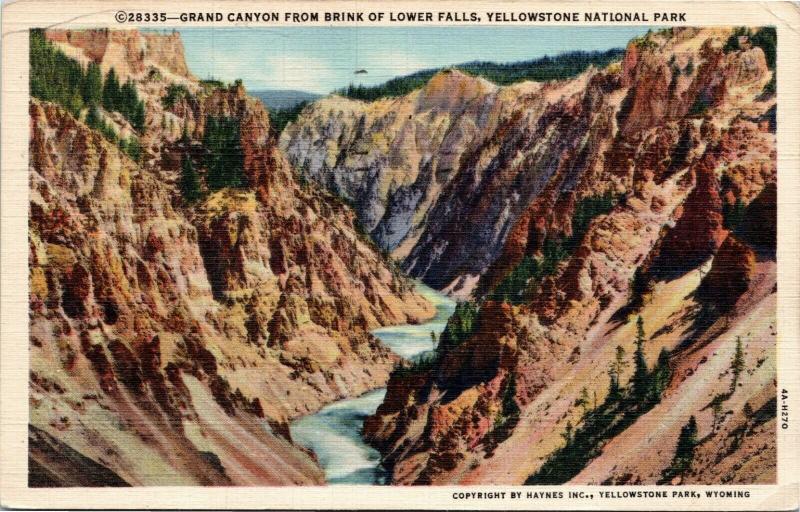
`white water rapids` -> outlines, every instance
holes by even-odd
[[[387,389],[379,388],[356,398],[341,400],[330,404],[314,414],[299,418],[290,424],[291,435],[295,442],[315,452],[329,484],[384,484],[386,475],[380,464],[380,454],[361,439],[361,432],[364,419],[374,413],[383,400]],[[394,326],[375,329],[372,333],[399,355],[411,359],[434,348],[431,332],[439,336],[455,308],[455,302],[442,294],[419,283],[416,290],[436,306],[436,316],[424,324]]]

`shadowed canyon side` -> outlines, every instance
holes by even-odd
[[[352,203],[363,225],[381,247],[391,251],[409,274],[461,298],[470,297],[480,278],[504,252],[506,240],[513,229],[525,229],[534,202],[542,213],[531,227],[542,241],[547,228],[565,231],[573,195],[588,193],[578,187],[594,187],[598,192],[624,190],[622,180],[605,177],[608,159],[661,158],[669,156],[629,153],[644,141],[635,140],[650,123],[671,122],[669,137],[681,136],[680,147],[691,143],[680,119],[701,119],[708,105],[717,102],[725,86],[719,83],[718,63],[705,63],[707,52],[723,53],[722,48],[688,48],[705,37],[694,28],[676,32],[674,45],[684,45],[671,61],[659,62],[659,69],[649,70],[642,64],[642,73],[650,73],[646,94],[627,96],[633,82],[641,83],[645,76],[629,76],[619,61],[600,69],[592,66],[572,79],[546,82],[521,82],[502,87],[454,68],[434,75],[423,87],[405,95],[367,102],[334,95],[311,104],[281,135],[281,147],[298,170]],[[730,69],[726,73],[753,73],[761,49],[745,50],[740,70]],[[626,61],[639,54],[655,53],[646,41],[626,51]],[[741,76],[743,82],[755,77]]]
[[[507,64],[471,63],[436,72],[427,70],[371,88],[355,87],[271,114],[241,84],[197,79],[186,65],[181,35],[127,30],[31,30],[29,206],[30,362],[29,484],[35,486],[212,485],[319,485],[324,483],[463,484],[731,484],[776,482],[777,206],[775,28],[666,28],[634,39],[624,48]],[[413,283],[418,279],[460,302]]]
[[[298,183],[278,147],[265,108],[238,84],[230,86],[194,79],[185,64],[180,36],[112,30],[50,31],[31,33],[30,176],[29,264],[30,268],[30,485],[319,485],[325,478],[312,454],[292,443],[287,421],[337,400],[384,385],[398,357],[368,331],[381,326],[425,321],[436,311],[355,226],[355,216],[345,204],[318,188]],[[41,74],[42,68],[57,73],[77,64],[82,82],[62,96],[57,78]]]
[[[654,32],[630,42],[621,62],[562,81],[501,86],[454,70],[438,73],[422,88],[404,96],[365,102],[334,96],[312,103],[283,133],[280,144],[299,171],[352,201],[364,225],[380,245],[391,250],[412,276],[471,301],[460,304],[441,337],[435,356],[391,375],[383,405],[364,424],[364,438],[382,453],[394,484],[747,483],[775,482],[776,310],[776,186],[774,29],[677,28]]]
[[[575,79],[561,82],[523,82],[503,87],[455,69],[445,69],[431,78],[424,87],[401,97],[382,99],[371,103],[335,96],[312,103],[281,135],[281,146],[296,169],[352,202],[363,224],[379,245],[391,251],[410,275],[420,278],[434,288],[445,289],[462,298],[470,295],[479,278],[499,255],[508,232],[527,207],[558,173],[565,189],[573,187],[577,172],[572,167],[596,168],[599,154],[606,150],[611,133],[613,112],[623,96],[611,93],[613,79],[591,67]]]

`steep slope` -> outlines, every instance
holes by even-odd
[[[147,108],[141,162],[135,161],[99,133],[55,104],[32,100],[30,108],[30,438],[31,482],[43,485],[283,485],[323,483],[323,474],[311,455],[291,443],[287,421],[336,399],[357,395],[384,383],[397,357],[367,331],[382,325],[421,321],[435,312],[355,228],[352,211],[323,192],[297,184],[271,133],[267,112],[237,84],[229,88],[200,85],[186,70],[179,37],[124,31],[47,32],[47,36],[72,56],[112,67],[133,81]],[[203,161],[206,121],[219,118],[236,119],[244,182],[240,188],[206,189],[204,199],[192,204],[178,194],[181,160]],[[131,129],[116,112],[103,112],[118,135]],[[163,101],[177,83],[185,88],[176,100]],[[53,456],[54,450],[73,454],[65,460]]]
[[[476,235],[482,231],[470,219],[497,226],[483,205],[499,197],[525,196],[505,225],[508,233],[474,289],[479,309],[476,319],[454,316],[450,335],[443,336],[436,361],[392,374],[384,404],[365,423],[364,436],[382,452],[397,484],[616,482],[620,483],[707,482],[762,482],[774,479],[775,313],[776,270],[774,237],[757,235],[756,225],[775,226],[775,96],[768,91],[772,75],[762,49],[743,42],[729,49],[730,29],[671,29],[631,41],[621,66],[588,73],[570,82],[527,87],[562,91],[548,102],[533,126],[523,119],[537,107],[528,105],[496,132],[495,153],[478,144],[468,162],[483,162],[483,166],[463,166],[448,186],[460,193],[441,196],[430,212],[437,222],[450,211]],[[693,459],[676,457],[676,439],[693,416],[697,427]],[[451,229],[440,229],[438,255],[447,263],[457,260]],[[462,210],[471,187],[480,188],[481,196]],[[500,287],[514,300],[495,301]],[[749,205],[735,223],[736,204]],[[405,263],[414,268],[417,245]],[[507,171],[514,179],[498,180]],[[515,162],[527,162],[518,173]],[[454,188],[461,178],[467,188]]]
[[[611,130],[611,115],[623,96],[606,93],[611,84],[593,67],[572,81],[546,83],[525,82],[502,88],[452,69],[438,73],[423,88],[402,97],[365,103],[335,96],[317,101],[283,132],[280,142],[292,164],[305,174],[352,201],[365,228],[381,246],[391,250],[408,272],[437,288],[446,288],[460,296],[469,296],[478,278],[498,255],[510,228],[532,199],[539,195],[559,166],[565,156],[604,149],[591,147],[594,139],[608,138]]]

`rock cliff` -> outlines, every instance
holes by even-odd
[[[573,80],[542,83],[526,82],[500,87],[456,70],[446,70],[433,77],[424,87],[404,96],[369,103],[335,96],[312,103],[282,134],[280,143],[291,163],[301,172],[352,203],[362,224],[380,246],[391,251],[409,274],[464,299],[472,294],[479,280],[498,258],[510,256],[506,241],[527,228],[540,247],[548,231],[567,232],[570,209],[581,197],[630,190],[633,178],[631,162],[635,160],[659,175],[683,167],[689,151],[702,151],[700,128],[705,110],[727,103],[750,108],[739,94],[742,89],[761,91],[770,79],[760,47],[738,52],[735,58],[723,51],[726,34],[677,29],[668,43],[654,37],[630,44],[623,61],[603,70],[591,68]],[[651,45],[669,45],[667,59],[661,58]],[[514,264],[504,261],[498,274],[504,274]],[[738,112],[729,108],[728,118]]]
[[[324,483],[323,475],[313,456],[291,442],[287,421],[339,398],[354,396],[384,384],[398,358],[367,331],[378,326],[422,321],[435,311],[357,229],[349,207],[315,187],[299,184],[278,148],[263,106],[240,87],[203,86],[187,72],[179,36],[103,31],[49,31],[46,36],[75,59],[97,62],[133,80],[147,111],[139,163],[88,125],[57,105],[32,99],[30,107],[30,445],[31,485],[291,485]],[[244,182],[239,188],[208,189],[201,200],[189,203],[179,192],[181,161],[188,159],[202,166],[207,118],[236,119]],[[168,103],[164,98],[177,83],[186,93]],[[121,134],[130,129],[109,111],[113,129]]]
[[[62,30],[55,29],[47,31],[47,38],[54,43],[69,56],[83,64],[93,61],[99,64],[103,73],[107,73],[112,67],[122,80],[141,78],[145,72],[155,72],[168,75],[172,79],[180,81],[194,79],[186,64],[182,41],[178,33],[165,34],[127,30]]]
[[[472,93],[446,119],[470,119],[476,129],[469,143],[447,150],[460,155],[451,177],[439,181],[440,187],[423,186],[419,197],[434,196],[430,204],[415,211],[409,233],[421,233],[403,260],[408,271],[442,288],[457,291],[457,281],[478,283],[471,290],[480,310],[467,335],[441,346],[435,363],[392,374],[384,404],[365,422],[364,437],[382,452],[396,484],[644,483],[696,482],[759,482],[775,480],[774,406],[775,384],[776,266],[774,248],[776,162],[772,76],[761,47],[728,49],[729,29],[673,29],[650,34],[629,43],[623,62],[558,83],[516,85],[507,88],[465,87],[456,90],[485,91],[481,101]],[[330,160],[295,160],[301,169],[358,201],[362,190],[390,191],[386,205],[391,205],[403,173],[374,145],[363,154],[342,147],[352,133],[340,128],[354,109],[358,136],[379,139],[383,132],[373,116],[385,109],[399,114],[395,123],[410,124],[404,104],[423,105],[427,87],[408,97],[362,105],[335,98],[307,110],[281,140],[287,151],[320,123],[337,136],[316,141],[315,149],[327,149]],[[524,266],[532,268],[518,301],[498,303],[493,292]],[[697,443],[692,461],[674,458],[678,435],[691,416],[697,418]],[[483,101],[496,105],[491,114],[469,116]],[[647,373],[634,374],[633,354],[640,354]],[[373,235],[392,215],[389,207],[377,217]],[[446,123],[441,141],[463,132]],[[754,222],[764,223],[766,233],[759,237]],[[427,153],[433,163],[442,157],[438,150]],[[415,148],[431,140],[418,137]],[[388,147],[400,142],[389,134]],[[439,110],[424,113],[436,120]]]
[[[425,87],[403,97],[366,103],[334,96],[314,103],[282,133],[281,144],[291,162],[305,174],[352,201],[364,226],[381,246],[391,250],[409,273],[438,288],[445,288],[467,297],[481,274],[499,254],[508,231],[533,198],[538,197],[563,158],[574,149],[568,146],[591,131],[609,133],[610,110],[597,102],[603,84],[592,80],[598,70],[592,70],[567,83],[523,83],[503,88],[453,69],[435,75]],[[574,96],[568,104],[557,104],[565,96]]]

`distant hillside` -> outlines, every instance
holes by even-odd
[[[304,107],[310,103],[322,97],[322,95],[298,90],[262,90],[249,93],[260,100],[267,108],[269,113],[271,126],[276,133],[280,134],[285,126],[290,122],[295,120]]]
[[[321,97],[321,95],[299,90],[260,90],[249,93],[259,99],[270,110],[283,110],[290,109],[302,102],[308,102],[313,101]]]
[[[583,72],[591,65],[602,68],[613,62],[621,59],[625,49],[616,48],[605,51],[590,52],[580,51],[566,53],[553,57],[546,56],[538,59],[509,63],[499,63],[483,61],[475,61],[453,66],[451,67],[460,71],[485,78],[499,85],[507,85],[523,81],[545,81],[571,78]],[[353,85],[340,89],[334,93],[351,98],[370,101],[386,97],[402,96],[425,85],[431,77],[444,68],[433,68],[416,72],[405,76],[394,78],[382,84],[373,86]]]

